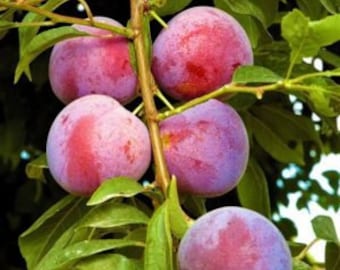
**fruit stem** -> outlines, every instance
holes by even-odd
[[[28,4],[24,2],[20,3],[3,1],[0,1],[0,8],[3,7],[30,12],[45,16],[55,23],[60,23],[77,24],[81,25],[92,26],[103,29],[108,30],[115,33],[126,37],[132,39],[134,35],[133,31],[131,29],[124,27],[114,26],[106,23],[93,21],[86,19],[76,18],[78,17],[67,16],[55,13],[42,8],[36,7],[32,5]]]
[[[130,0],[131,16],[131,26],[135,33],[133,41],[135,47],[137,67],[141,93],[144,104],[146,120],[149,131],[152,147],[155,169],[155,179],[156,183],[161,189],[164,195],[166,195],[168,185],[170,182],[170,178],[163,151],[159,127],[157,119],[158,112],[154,100],[154,94],[152,91],[152,81],[149,64],[144,41],[145,40],[144,35],[147,35],[140,29],[143,29],[144,1],[142,0]]]

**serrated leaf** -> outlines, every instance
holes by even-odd
[[[309,265],[302,261],[295,259],[293,259],[293,270],[312,270],[313,268]]]
[[[250,83],[275,83],[282,80],[283,78],[272,71],[271,70],[264,67],[258,66],[242,66],[237,69],[236,70],[233,75],[232,82],[237,83],[245,84]]]
[[[76,37],[85,36],[90,35],[85,32],[79,31],[73,27],[69,26],[60,26],[62,27],[55,28],[42,32],[34,37],[27,45],[24,50],[20,58],[16,68],[15,75],[15,84],[19,79],[21,77],[22,73],[26,71],[30,63],[38,56],[43,52],[58,42],[69,38]]]
[[[168,202],[166,201],[155,211],[153,216],[152,216],[148,226],[147,231],[146,245],[144,255],[144,270],[173,270],[173,261],[172,240],[171,236],[169,216],[168,209]]]
[[[125,197],[125,198],[132,197],[144,191],[144,188],[135,180],[130,178],[124,177],[119,177],[110,179],[103,182],[92,195],[87,204],[87,205],[91,206],[95,205],[100,204],[114,198]]]
[[[322,143],[318,133],[316,132],[313,121],[308,117],[296,115],[290,111],[278,107],[274,105],[261,105],[254,108],[253,113],[258,117],[274,130],[275,130],[278,135],[287,142],[292,141],[314,141],[321,149]]]
[[[177,182],[175,178],[173,178],[169,186],[168,196],[167,201],[168,199],[168,205],[169,219],[172,233],[179,239],[181,239],[182,238],[189,227],[188,222],[189,222],[188,218],[182,209],[179,201],[177,189]]]
[[[49,209],[39,218],[38,218],[34,224],[19,237],[19,245],[21,253],[25,259],[28,269],[34,269],[39,262],[54,245],[57,240],[64,234],[66,230],[74,225],[85,212],[85,203],[82,199],[71,196],[67,196]]]
[[[90,227],[93,228],[112,228],[132,224],[147,224],[149,220],[148,216],[143,212],[136,208],[130,205],[113,202],[109,202],[94,207],[90,210],[88,214],[83,217],[78,226],[78,228]]]
[[[318,238],[337,243],[339,242],[339,239],[336,232],[335,226],[332,219],[328,216],[319,215],[312,219],[311,223],[315,234]]]
[[[143,269],[142,261],[134,259],[131,259],[119,254],[98,254],[100,255],[93,256],[83,259],[78,263],[74,267],[75,270],[92,270],[96,269],[101,270],[138,270]]]
[[[266,178],[262,169],[254,159],[250,159],[248,163],[247,169],[237,187],[237,191],[238,197],[242,206],[260,213],[266,217],[270,218],[271,214],[269,194],[268,186]]]
[[[157,1],[160,2],[164,2],[164,5],[155,9],[155,10],[160,16],[164,16],[173,14],[182,10],[193,1],[191,0],[181,0],[171,1],[167,0],[169,1]],[[152,1],[156,1],[158,0],[154,0]]]
[[[51,270],[64,268],[76,262],[77,260],[88,257],[95,254],[108,251],[113,249],[117,249],[131,246],[138,247],[144,247],[144,243],[140,242],[127,240],[123,239],[95,239],[93,240],[86,240],[75,243],[64,248],[53,254],[53,256],[50,256],[49,260],[44,261],[44,265],[41,265],[40,268],[46,270]]]
[[[45,179],[43,171],[48,168],[46,156],[46,154],[43,154],[34,160],[28,163],[25,168],[25,172],[27,177],[31,179],[43,180]]]
[[[248,124],[252,129],[254,136],[256,140],[263,149],[275,159],[281,162],[286,163],[295,163],[300,165],[304,165],[303,153],[297,149],[293,149],[288,146],[269,126],[259,119],[247,113],[246,121],[249,122]]]
[[[325,260],[326,270],[336,270],[340,269],[340,245],[333,242],[328,242],[326,243],[325,254]]]

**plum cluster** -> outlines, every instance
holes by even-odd
[[[131,63],[127,39],[104,30],[86,26],[74,25],[76,29],[86,32],[91,35],[65,40],[55,45],[51,54],[49,66],[49,75],[51,87],[56,96],[66,105],[53,122],[48,135],[46,152],[50,172],[59,185],[71,194],[90,196],[107,178],[124,176],[139,180],[150,166],[152,150],[148,129],[142,120],[123,107],[138,95],[137,75]],[[153,44],[151,71],[160,89],[175,100],[184,101],[199,97],[229,83],[236,68],[241,65],[250,65],[254,62],[251,46],[244,30],[236,20],[226,13],[213,7],[200,6],[185,10],[172,18],[165,29],[160,32]],[[248,163],[249,147],[246,129],[240,116],[232,107],[216,99],[212,99],[160,121],[159,125],[164,155],[170,174],[177,176],[179,193],[205,197],[220,196],[234,188],[240,180]],[[178,253],[178,263],[181,270],[195,269],[258,270],[291,270],[290,254],[281,234],[269,221],[255,212],[236,207],[227,207],[212,211],[198,219],[181,240]],[[93,19],[115,25],[121,25],[110,18],[97,17]]]

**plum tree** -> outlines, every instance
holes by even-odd
[[[162,30],[155,40],[153,46],[152,71],[156,80],[160,86],[167,94],[176,99],[181,100],[188,100],[197,97],[214,90],[230,82],[233,73],[236,68],[241,65],[249,65],[253,63],[253,56],[250,42],[244,30],[238,22],[228,14],[223,11],[213,7],[201,6],[197,6],[183,11],[169,21],[168,28]]]
[[[284,238],[279,230],[268,220],[263,216],[254,211],[239,207],[222,207],[211,211],[199,218],[186,233],[180,243],[178,253],[178,262],[180,270],[200,269],[209,270],[221,269],[226,270],[287,270],[292,269],[291,255]]]
[[[56,44],[53,49],[50,57],[49,68],[49,78],[52,90],[60,100],[66,104],[79,97],[89,94],[103,94],[111,96],[123,104],[125,104],[132,100],[136,95],[137,83],[137,77],[131,65],[128,46],[128,40],[122,36],[114,35],[109,31],[92,27],[80,25],[73,25],[77,30],[89,33],[92,36],[78,37],[65,40]],[[121,24],[111,18],[96,16],[94,20],[108,23],[115,26],[121,26]]]
[[[163,120],[160,124],[161,135],[164,148],[164,152],[166,160],[170,173],[175,175],[178,180],[178,187],[180,192],[209,197],[213,197],[226,193],[236,186],[242,175],[246,167],[248,159],[249,145],[246,130],[241,118],[238,114],[232,107],[214,99],[208,101],[191,108],[181,113]]]
[[[51,127],[48,136],[46,154],[49,168],[53,177],[65,190],[73,194],[90,195],[106,178],[125,176],[138,180],[145,172],[150,164],[151,156],[151,149],[148,131],[143,122],[111,97],[96,94],[84,96],[70,103],[58,114]]]

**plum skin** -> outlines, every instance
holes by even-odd
[[[164,153],[169,172],[177,177],[179,192],[191,194],[198,196],[209,197],[215,197],[224,194],[232,189],[237,185],[245,171],[248,160],[249,152],[249,144],[246,129],[241,118],[238,114],[232,107],[217,100],[212,99],[195,106],[179,114],[170,117],[160,122],[160,130]]]
[[[88,94],[102,94],[111,96],[123,104],[130,102],[137,94],[137,77],[131,65],[128,46],[128,41],[125,37],[114,35],[109,31],[88,26],[78,25],[73,25],[77,30],[89,33],[97,36],[88,36],[72,38],[59,42],[54,46],[50,56],[49,67],[49,79],[52,90],[59,99],[65,104],[67,104],[75,99]],[[93,18],[97,21],[104,22],[116,26],[123,26],[115,20],[105,17],[98,16]]]
[[[284,238],[281,233],[268,219],[252,210],[234,206],[226,206],[211,211],[197,219],[195,223],[188,230],[182,239],[179,246],[177,260],[178,258],[179,270],[213,270],[217,269],[226,270],[291,270],[292,266],[291,255]]]
[[[234,71],[239,65],[249,65],[253,64],[253,55],[250,42],[242,26],[231,16],[225,12],[214,7],[202,6],[196,6],[183,11],[171,19],[168,23],[168,28],[162,30],[153,43],[152,72],[161,89],[170,96],[178,100],[189,100],[212,91],[230,82]]]
[[[67,105],[56,117],[48,133],[46,151],[48,166],[52,175],[58,184],[71,194],[88,196],[92,194],[101,182],[109,178],[124,176],[139,180],[148,168],[151,160],[151,147],[148,130],[142,121],[127,110],[117,101],[106,95],[87,95],[76,100]]]

